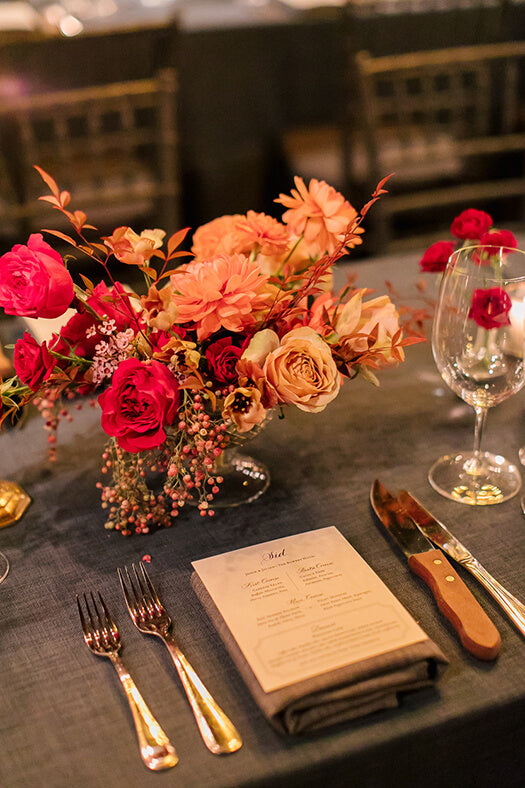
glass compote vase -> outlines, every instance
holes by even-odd
[[[218,492],[214,494],[212,505],[214,509],[233,507],[252,502],[261,496],[267,489],[270,483],[270,473],[266,465],[243,451],[244,445],[262,430],[258,428],[246,433],[231,432],[230,437],[230,442],[228,446],[215,461],[210,472],[215,478],[219,478]],[[194,502],[190,497],[188,504]]]
[[[517,493],[521,485],[521,478],[517,467],[502,456],[481,450],[482,434],[488,410],[518,391],[525,383],[524,355],[525,295],[525,252],[504,247],[486,246],[471,246],[459,249],[452,254],[443,276],[433,324],[432,347],[435,361],[444,380],[453,391],[474,408],[476,416],[473,450],[441,457],[429,471],[429,482],[442,495],[465,504],[484,505],[503,502]]]
[[[241,432],[232,424],[223,424],[220,450],[213,441],[209,446],[205,436],[196,435],[192,425],[164,427],[165,439],[159,447],[149,451],[132,453],[123,450],[114,437],[110,438],[103,453],[103,472],[108,480],[96,484],[101,490],[102,508],[108,510],[105,527],[110,530],[116,529],[124,535],[132,533],[148,533],[152,527],[169,527],[184,505],[197,506],[201,515],[213,515],[216,509],[237,506],[254,501],[266,491],[270,482],[270,473],[264,464],[240,451],[245,444],[258,435],[272,417],[272,411],[267,411],[264,421],[246,432]],[[190,433],[195,439],[192,443]]]

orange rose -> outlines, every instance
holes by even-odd
[[[275,389],[281,403],[294,404],[300,409],[309,412],[320,412],[338,395],[341,381],[340,376],[328,345],[315,331],[308,327],[300,327],[291,330],[283,338],[279,347],[267,355],[264,365],[264,372],[269,384]]]

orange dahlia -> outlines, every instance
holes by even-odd
[[[317,244],[321,253],[325,252],[331,254],[337,247],[350,222],[354,220],[358,214],[351,204],[338,192],[324,181],[311,179],[307,189],[302,178],[295,176],[294,181],[297,189],[292,189],[291,196],[282,194],[275,201],[282,204],[288,209],[283,215],[283,220],[288,226],[291,232],[299,236],[303,235],[306,242],[310,244]],[[361,239],[354,239],[352,246],[361,243]],[[359,233],[363,230],[359,228],[355,231]]]
[[[196,324],[197,336],[199,340],[205,339],[222,327],[230,331],[239,332],[254,322],[253,313],[264,304],[263,290],[267,282],[267,277],[262,274],[259,265],[245,256],[238,254],[228,255],[222,254],[205,261],[193,261],[170,277],[174,292],[173,301],[177,307],[177,323],[184,324],[192,322]]]

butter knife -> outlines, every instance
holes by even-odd
[[[376,479],[370,492],[370,500],[373,508],[382,524],[407,557],[409,566],[429,587],[441,612],[447,618],[458,634],[462,645],[479,659],[490,660],[497,658],[501,645],[501,638],[497,629],[445,556],[419,529],[398,498],[391,493]]]
[[[463,544],[413,496],[403,489],[399,494],[399,499],[418,527],[427,537],[474,576],[480,582],[507,614],[519,631],[525,636],[525,605],[500,584],[479,562]]]

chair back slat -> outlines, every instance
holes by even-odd
[[[520,41],[375,57],[364,51],[351,53],[349,64],[349,101],[354,101],[356,80],[359,104],[346,123],[345,138],[348,184],[355,180],[355,159],[351,153],[360,147],[364,154],[366,177],[365,189],[372,189],[381,177],[391,172],[397,173],[390,183],[390,194],[373,209],[382,222],[380,245],[384,248],[390,229],[386,226],[397,212],[459,203],[467,195],[475,194],[478,181],[480,199],[506,199],[514,195],[518,198],[525,197],[525,174],[519,160],[519,151],[525,150],[525,128],[521,127],[520,108],[523,104],[525,41]],[[495,155],[513,157],[514,164],[499,168]],[[504,182],[505,172],[509,172],[508,182]]]
[[[173,69],[167,69],[151,79],[130,81],[15,98],[0,107],[0,123],[7,120],[18,130],[15,136],[24,209],[32,224],[37,223],[45,206],[36,199],[45,189],[34,169],[35,163],[49,172],[61,188],[71,192],[75,207],[87,210],[88,219],[99,226],[102,220],[108,230],[112,223],[131,224],[140,217],[153,217],[158,225],[164,222],[167,232],[178,230],[180,211],[180,183],[177,164],[176,93],[177,82]],[[99,213],[92,221],[89,207]],[[170,107],[168,128],[166,107]]]

